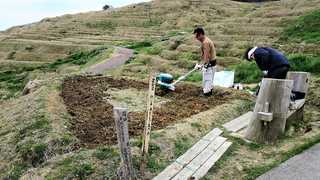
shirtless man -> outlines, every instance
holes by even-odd
[[[203,28],[199,27],[194,30],[194,34],[196,39],[201,42],[201,55],[202,63],[196,65],[195,68],[202,70],[203,74],[202,78],[203,92],[205,96],[210,96],[212,95],[213,87],[213,83],[215,70],[216,62],[216,51],[214,43],[206,36]]]

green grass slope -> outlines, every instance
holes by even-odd
[[[291,25],[287,28],[285,30],[283,34],[283,39],[287,40],[300,42],[303,41],[307,43],[315,43],[319,44],[320,42],[320,10],[315,10],[317,11],[312,12],[307,15],[299,17],[297,21],[296,21]]]
[[[82,69],[106,58],[110,48],[100,49],[108,45],[118,45],[134,49],[137,55],[121,68],[106,73],[114,76],[144,79],[148,77],[148,65],[158,71],[171,73],[176,77],[184,73],[196,63],[199,58],[199,44],[193,39],[192,30],[196,24],[204,26],[209,37],[213,39],[217,46],[220,66],[236,69],[237,81],[250,83],[259,81],[260,73],[255,64],[241,62],[243,50],[249,45],[271,45],[284,51],[289,57],[293,70],[310,71],[313,75],[305,121],[316,120],[319,114],[319,60],[320,45],[315,42],[304,39],[308,35],[299,36],[291,28],[306,19],[315,26],[318,22],[310,22],[309,13],[320,8],[320,0],[311,0],[307,1],[291,0],[258,4],[219,0],[201,1],[198,5],[186,0],[156,0],[151,2],[132,5],[111,11],[90,12],[45,19],[37,23],[13,28],[0,34],[0,179],[11,179],[43,177],[47,179],[113,179],[120,162],[118,151],[115,147],[103,146],[93,149],[80,148],[78,144],[79,140],[70,132],[70,117],[59,94],[61,90],[61,78],[81,73]],[[310,139],[317,143],[318,139],[317,130],[306,136],[300,134],[299,126],[296,134],[281,141],[279,148],[272,146],[259,146],[255,147],[233,138],[236,145],[227,157],[231,161],[221,161],[208,175],[208,179],[219,178],[241,179],[249,176],[255,177],[283,160],[283,154],[297,146],[303,146]],[[250,102],[237,101],[222,107],[220,114],[218,109],[213,109],[212,116],[215,120],[208,120],[208,116],[199,114],[208,124],[194,123],[190,125],[197,136],[186,135],[188,140],[166,132],[153,135],[151,159],[147,166],[148,177],[152,177],[163,169],[177,155],[182,153],[206,131],[238,116],[248,110],[251,106]],[[33,79],[44,80],[44,84],[36,91],[26,96],[20,96],[21,90],[27,81]],[[139,139],[133,139],[134,165],[139,166],[139,151],[141,143]],[[201,74],[193,74],[188,80],[197,83],[201,78]],[[292,31],[292,37],[278,41],[281,36]],[[177,133],[176,129],[169,128],[165,131]],[[230,118],[225,112],[231,112]],[[177,154],[168,158],[168,154]],[[302,39],[290,40],[297,37]],[[276,154],[275,158],[269,157]],[[164,147],[168,149],[160,151]]]

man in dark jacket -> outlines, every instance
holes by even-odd
[[[288,60],[284,55],[284,54],[275,49],[267,47],[251,47],[249,48],[248,48],[245,54],[245,58],[249,61],[255,60],[255,61],[259,68],[263,71],[267,71],[267,73],[265,76],[266,78],[281,79],[286,79],[287,73],[289,71],[290,67]]]

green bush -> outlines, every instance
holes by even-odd
[[[0,95],[0,100],[3,99],[8,99],[16,96],[18,92],[22,90],[27,82],[28,80],[28,78],[29,72],[34,70],[36,68],[30,68],[23,67],[19,68],[16,68],[16,69],[0,71],[0,89],[4,89],[8,91],[10,93],[4,97],[1,97]]]
[[[14,94],[16,92],[23,89],[24,86],[26,82],[26,78],[27,78],[28,74],[27,72],[23,72],[23,70],[11,70],[13,71],[8,71],[0,72],[0,82],[4,82],[6,84],[0,85],[0,88],[4,88],[7,89]]]
[[[148,40],[143,40],[145,41],[135,42],[130,42],[124,47],[128,48],[133,49],[137,51],[139,51],[147,47],[151,47],[152,46],[152,42]]]
[[[70,55],[70,56],[63,59],[59,59],[56,61],[52,63],[36,67],[19,67],[12,69],[9,70],[4,68],[0,68],[0,89],[4,89],[11,93],[5,97],[0,97],[0,99],[7,99],[16,96],[18,92],[22,90],[27,82],[29,73],[36,70],[45,71],[43,72],[50,71],[54,71],[61,66],[65,64],[67,64],[82,65],[87,63],[95,57],[104,52],[107,48],[103,47],[102,48],[98,48],[90,51],[78,52],[76,52]]]
[[[320,57],[309,56],[302,54],[292,54],[288,57],[291,67],[290,71],[301,71],[313,73],[318,74],[320,73]]]
[[[198,82],[202,81],[202,73],[198,71],[193,73],[185,79],[187,80],[185,81]]]
[[[307,15],[299,17],[294,23],[288,26],[285,30],[282,35],[282,40],[301,41],[301,40],[306,42],[309,43],[320,43],[320,10],[317,10],[312,12]]]
[[[98,48],[91,51],[87,51],[81,52],[83,51],[73,53],[73,54],[68,57],[64,59],[59,59],[56,61],[48,65],[43,66],[41,69],[44,70],[55,70],[62,65],[65,64],[83,65],[89,62],[91,59],[105,51],[108,48],[103,47],[102,48]]]
[[[144,53],[151,55],[158,55],[162,52],[163,48],[161,46],[157,45],[149,47],[148,47],[144,49],[143,50]]]
[[[243,62],[239,64],[232,67],[234,69],[235,73],[235,82],[246,83],[256,83],[260,81],[261,81],[262,75],[261,71],[254,62],[248,63],[250,62]]]
[[[196,61],[200,59],[200,55],[198,53],[186,52],[182,52],[184,53],[179,53],[178,59],[181,60],[192,61]]]

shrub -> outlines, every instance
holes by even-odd
[[[82,51],[76,52],[71,55],[68,57],[63,59],[59,59],[56,61],[48,65],[43,66],[41,69],[44,70],[55,70],[62,65],[65,64],[83,65],[89,62],[91,59],[105,51],[108,48],[103,47],[102,48],[98,48],[91,51]]]
[[[16,96],[17,92],[21,91],[24,87],[26,83],[28,75],[28,71],[30,71],[26,68],[19,68],[17,69],[8,71],[4,71],[0,72],[0,89],[4,89],[8,90],[9,94],[4,98],[7,99]],[[1,100],[3,98],[1,97],[0,97]]]
[[[143,50],[144,53],[151,55],[158,55],[162,52],[163,48],[159,45],[155,45],[155,46],[148,47]]]
[[[300,41],[302,40],[308,43],[320,43],[320,10],[316,10],[304,16],[299,17],[294,23],[289,25],[284,31],[282,34],[282,38],[280,39],[285,40]]]
[[[192,61],[196,61],[200,59],[200,57],[199,53],[185,52],[184,53],[180,53],[178,59],[181,60]]]
[[[202,81],[202,73],[200,72],[195,72],[193,73],[185,79],[187,80],[185,81],[198,82]]]
[[[136,42],[132,42],[125,46],[128,48],[133,49],[137,51],[139,51],[144,48],[149,47],[153,46],[152,45],[151,41],[147,40],[143,40],[145,41]]]
[[[320,73],[320,57],[309,56],[302,54],[292,54],[288,56],[289,62],[291,66],[291,70],[294,71],[303,71],[318,74]]]
[[[197,62],[195,61],[181,60],[177,61],[173,64],[175,65],[179,67],[179,68],[190,69],[194,68],[194,67]]]
[[[261,70],[257,67],[258,66],[254,63],[243,62],[239,64],[232,67],[235,71],[235,82],[248,83],[256,83],[260,81],[261,81],[262,75]]]

